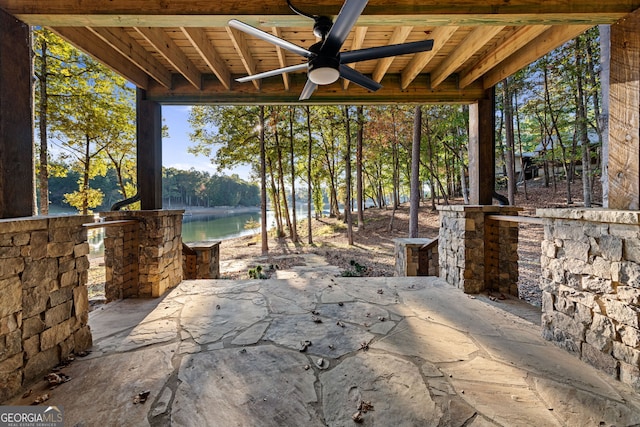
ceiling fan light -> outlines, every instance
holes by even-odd
[[[310,70],[308,74],[309,80],[314,83],[320,85],[327,85],[333,83],[339,79],[340,75],[339,70],[331,67],[318,67]]]

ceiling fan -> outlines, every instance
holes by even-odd
[[[229,21],[230,26],[306,58],[307,62],[236,79],[239,82],[246,82],[291,72],[306,70],[308,78],[299,99],[304,100],[309,99],[318,86],[332,84],[341,77],[367,89],[373,91],[380,89],[382,85],[345,64],[432,50],[434,40],[427,40],[340,52],[342,46],[348,35],[366,6],[368,0],[346,0],[341,9],[334,23],[330,17],[306,14],[296,8],[287,0],[289,6],[295,13],[315,20],[313,32],[321,40],[306,49],[247,24],[234,19]]]

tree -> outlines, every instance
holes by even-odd
[[[420,202],[420,192],[419,185],[420,181],[419,176],[420,154],[421,131],[422,125],[422,111],[420,106],[416,106],[415,109],[414,126],[414,130],[412,146],[411,175],[410,208],[409,238],[418,238],[418,213]]]
[[[54,137],[62,160],[67,162],[71,168],[79,173],[78,189],[66,196],[68,202],[85,215],[90,209],[100,205],[104,194],[100,189],[91,187],[91,180],[98,175],[103,176],[107,173],[106,149],[112,144],[120,143],[132,135],[126,132],[132,128],[132,122],[135,118],[133,89],[127,85],[125,80],[98,62],[65,44],[61,44],[53,35],[43,30],[38,42],[41,64],[39,79],[41,83],[39,117],[41,138],[41,182],[47,172],[47,155],[45,151],[49,134]],[[43,189],[42,183],[41,199],[46,199]]]

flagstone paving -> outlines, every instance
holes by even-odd
[[[476,426],[622,426],[640,424],[640,395],[627,387],[540,338],[536,309],[516,300],[493,301],[482,295],[471,297],[435,278],[342,278],[301,269],[277,274],[280,279],[235,281],[223,280],[185,281],[163,298],[152,300],[125,300],[111,303],[91,313],[90,322],[95,342],[91,353],[62,370],[73,379],[51,391],[47,404],[63,406],[68,426],[169,426]],[[134,397],[145,390],[150,392],[147,402],[134,404]],[[14,399],[11,404],[28,404],[26,399]],[[34,394],[41,393],[42,383],[34,385]]]

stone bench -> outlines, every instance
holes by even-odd
[[[439,271],[438,262],[438,239],[416,238],[402,238],[400,239],[394,239],[395,247],[394,253],[395,257],[395,276],[438,276]]]
[[[190,280],[195,279],[218,279],[220,275],[219,258],[220,260],[219,248],[221,241],[203,241],[187,243],[183,243],[183,271],[184,279]]]

